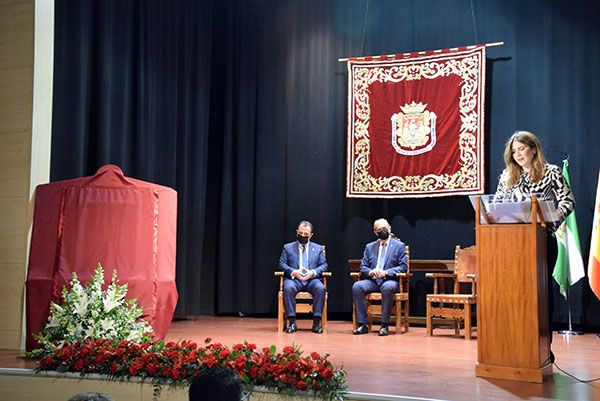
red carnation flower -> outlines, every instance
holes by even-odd
[[[130,374],[130,375],[135,376],[137,375],[138,369],[137,365],[133,364],[131,365],[130,365],[128,370]]]
[[[148,364],[147,363],[146,370],[147,370],[149,374],[154,375],[158,370],[158,365],[156,362],[152,362]]]
[[[300,391],[304,391],[306,390],[308,386],[307,382],[306,382],[302,380],[296,383],[296,388]]]
[[[101,365],[108,360],[109,357],[110,356],[105,353],[102,352],[98,354],[96,358],[96,363],[100,365]]]
[[[42,358],[39,363],[41,369],[51,368],[53,365],[53,359],[51,356],[47,356],[43,358]]]
[[[244,366],[247,361],[247,357],[244,355],[239,355],[235,360],[235,362],[238,368],[240,368]]]
[[[326,380],[328,380],[332,379],[333,375],[333,371],[329,368],[327,368],[323,370],[322,375]]]
[[[210,368],[211,367],[216,364],[216,359],[213,355],[209,355],[211,356],[207,357],[202,360],[202,365],[205,365]]]
[[[85,365],[85,360],[83,359],[80,359],[76,360],[73,366],[76,371],[81,371]]]

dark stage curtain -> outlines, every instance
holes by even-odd
[[[179,297],[178,314],[196,314],[200,312],[200,294],[206,294],[206,289],[199,287],[204,281],[202,263],[205,243],[204,234],[207,188],[211,59],[212,2],[178,1],[176,7],[169,1],[74,1],[56,1],[54,98],[51,173],[51,181],[93,174],[100,165],[111,163],[119,165],[128,176],[169,186],[178,191],[177,277]]]
[[[475,243],[473,212],[467,197],[453,197],[399,200],[345,199],[347,74],[345,64],[337,62],[338,57],[395,53],[505,40],[505,46],[487,49],[486,188],[493,193],[501,170],[504,142],[515,129],[528,129],[540,135],[548,159],[557,165],[568,152],[584,256],[588,256],[596,178],[600,164],[593,155],[600,147],[598,106],[600,42],[599,11],[583,2],[535,1],[373,1],[363,0],[301,1],[285,0],[177,1],[56,1],[54,110],[51,176],[54,181],[93,173],[101,164],[114,163],[122,167],[126,175],[174,187],[179,193],[177,280],[180,297],[177,315],[212,313],[275,314],[276,286],[273,275],[283,243],[293,240],[296,223],[305,218],[315,223],[315,241],[326,244],[331,271],[329,310],[335,313],[351,313],[351,294],[346,259],[361,257],[365,243],[375,239],[370,228],[375,217],[387,217],[397,235],[410,246],[413,259],[451,259],[455,244],[468,245]],[[573,287],[573,316],[576,323],[600,327],[600,306],[584,281]],[[566,303],[557,295],[555,322],[566,322]]]

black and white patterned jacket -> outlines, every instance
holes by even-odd
[[[508,174],[506,168],[501,175],[495,197],[495,199],[520,201],[529,198],[532,194],[536,194],[540,200],[552,200],[557,203],[558,213],[561,223],[569,215],[574,208],[575,201],[571,190],[558,166],[550,164],[546,164],[545,173],[541,180],[536,183],[532,182],[528,173],[523,173],[520,177],[519,182],[513,187],[509,189],[506,185]]]

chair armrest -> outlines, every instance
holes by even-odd
[[[350,276],[353,281],[358,281],[360,280],[361,274],[360,272],[352,272],[351,271]]]
[[[332,276],[332,273],[330,272],[323,272],[322,274],[323,280],[323,284],[326,289],[327,287],[327,278]]]
[[[476,295],[477,293],[477,274],[474,274],[470,273],[472,274],[467,274],[466,277],[467,278],[470,280],[472,285],[471,290],[472,295]]]
[[[447,279],[445,278],[452,279],[456,278],[456,275],[453,273],[426,273],[425,276],[427,278],[442,278]]]
[[[454,282],[452,293],[456,293],[456,287],[457,283],[456,279],[457,277],[455,273],[426,273],[425,276],[427,278],[433,279],[433,294],[448,293],[449,289],[448,287],[450,283]]]
[[[410,278],[411,276],[412,278],[412,273],[404,272],[400,272],[402,273],[396,273],[396,277],[398,278],[399,286],[399,292],[402,293],[408,293]]]
[[[275,271],[274,274],[275,277],[279,277],[279,290],[280,292],[283,291],[284,273],[283,271]]]

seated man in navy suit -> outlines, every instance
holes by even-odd
[[[317,244],[310,241],[313,235],[313,225],[307,221],[301,221],[296,229],[297,241],[285,244],[279,260],[279,269],[284,272],[283,297],[288,320],[287,334],[297,332],[296,317],[296,294],[301,291],[306,291],[311,293],[313,297],[313,322],[312,331],[318,334],[322,333],[321,319],[324,303],[326,290],[320,278],[323,272],[327,271],[328,265],[324,254],[322,245]]]
[[[405,244],[398,240],[390,237],[391,227],[387,221],[383,218],[375,221],[373,227],[377,240],[366,245],[360,268],[362,275],[368,278],[354,283],[352,290],[358,325],[353,334],[358,335],[368,333],[365,295],[374,292],[381,292],[381,302],[382,306],[381,327],[379,331],[379,336],[387,336],[390,316],[395,294],[399,289],[399,282],[395,274],[407,271],[407,258]]]

